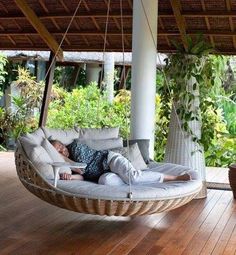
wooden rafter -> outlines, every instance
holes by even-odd
[[[117,19],[113,17],[113,19],[115,23],[118,30],[121,31],[121,25],[120,24],[117,20]],[[129,43],[126,37],[125,36],[124,34],[124,41],[127,47],[128,44],[129,46]],[[120,33],[121,33],[121,32],[120,31]]]
[[[234,18],[235,16],[235,11],[223,11],[225,12],[215,10],[213,11],[204,10],[202,11],[182,11],[181,14],[184,18],[188,17],[192,18],[197,17],[210,17],[225,18],[230,17]],[[54,18],[59,19],[70,18],[72,17],[74,13],[70,12],[56,13],[43,13],[39,12],[41,13],[37,13],[38,18],[41,19],[45,19]],[[98,18],[105,18],[107,14],[106,15],[106,11],[95,11],[97,10],[90,11],[90,8],[89,11],[82,11],[75,15],[76,18],[89,18],[93,17]],[[3,20],[12,19],[25,19],[25,16],[20,14],[13,15],[11,14],[3,14],[0,16],[0,20],[5,19]],[[173,12],[169,11],[160,11],[158,15],[158,16],[163,18],[166,17],[174,17],[174,16]],[[126,18],[132,18],[132,11],[130,10],[124,10],[123,13],[123,17]],[[120,16],[120,11],[115,11],[115,10],[110,12],[109,17],[114,17],[119,18]]]
[[[57,22],[56,22],[54,18],[51,18],[51,20],[54,25],[57,29],[59,32],[61,28],[60,27]]]
[[[212,29],[210,27],[210,23],[208,17],[203,17],[205,18],[205,22],[208,30]],[[212,35],[209,35],[210,41],[213,48],[215,47],[215,44],[214,39]],[[201,3],[203,11],[205,11],[206,10],[205,1],[203,0],[201,0]]]
[[[26,36],[27,39],[33,47],[34,44],[31,39],[30,36]]]
[[[231,31],[234,31],[234,26],[233,19],[234,18],[230,17],[229,18],[230,27]],[[231,0],[226,0],[226,5],[227,11],[231,11]],[[236,37],[234,36],[232,37],[233,41],[233,43],[235,50],[236,48]]]
[[[164,32],[164,25],[161,17],[159,17],[159,22],[162,29]],[[169,40],[168,35],[165,35],[165,38],[169,47],[171,46],[171,44]],[[158,34],[159,34],[159,33],[158,32]]]
[[[13,45],[16,45],[16,43],[9,34],[8,36],[7,36],[9,40],[10,40]]]
[[[211,36],[215,36],[219,37],[223,36],[234,36],[236,35],[236,31],[227,30],[223,31],[215,30],[186,30],[186,33],[190,35],[195,35],[200,33],[204,35]],[[104,36],[104,31],[98,30],[72,30],[68,32],[67,31],[67,35],[75,35],[94,36]],[[22,35],[26,36],[31,35],[38,35],[38,33],[34,31],[28,30],[30,31],[7,31],[3,30],[5,31],[0,31],[0,36],[12,36],[16,35],[17,36]],[[179,35],[179,31],[170,30],[170,31],[163,30],[159,29],[158,32],[159,35],[166,36]],[[117,29],[115,30],[109,30],[109,36],[115,36],[120,35],[121,31]],[[53,32],[49,32],[53,35],[63,35],[65,31],[61,31]],[[124,31],[124,35],[126,36],[130,36],[132,35],[132,31],[128,30],[129,31]]]
[[[79,14],[77,14],[76,13],[75,18],[89,18],[93,17],[98,18],[106,18],[107,14],[107,13],[103,11],[104,12],[91,11],[87,11],[85,12],[79,12]],[[75,14],[73,13],[64,13],[50,14],[40,13],[36,15],[38,15],[38,18],[43,19],[48,19],[52,18],[61,19],[70,18]],[[5,20],[10,19],[25,19],[25,16],[24,16],[20,14],[14,15],[4,14],[0,16],[0,20],[3,19]],[[120,12],[118,11],[112,11],[111,13],[110,11],[109,17],[114,17],[119,18],[120,16]],[[132,13],[133,12],[124,10],[123,15],[124,18],[132,18]],[[173,16],[173,13],[172,15],[169,16]]]
[[[59,0],[59,1],[67,13],[71,12],[70,11],[69,9],[63,0]]]
[[[45,42],[48,46],[54,53],[56,56],[57,54],[57,58],[61,60],[63,59],[63,52],[58,43],[57,42],[48,31],[47,29],[37,16],[35,13],[29,6],[26,2],[25,0],[15,0],[15,2],[20,9],[24,14],[33,27],[34,27],[40,36]]]
[[[127,1],[130,8],[131,9],[133,9],[132,2],[133,1],[129,0]]]
[[[185,49],[186,51],[187,49],[186,32],[186,28],[184,19],[182,15],[181,14],[181,9],[180,0],[170,0],[170,1],[172,8],[176,21],[180,34],[183,45]]]
[[[81,1],[83,2],[83,4],[88,12],[90,11],[90,9],[87,4],[85,0]]]
[[[46,3],[42,0],[39,0],[39,3],[43,9],[46,13],[49,13],[49,11],[45,4]]]
[[[75,20],[74,18],[73,23],[78,31],[80,30],[80,26],[76,18]],[[84,35],[81,35],[82,39],[84,40],[88,47],[90,45],[87,39]]]

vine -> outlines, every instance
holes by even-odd
[[[168,81],[169,86],[166,91],[172,98],[175,105],[176,111],[181,121],[181,127],[187,134],[191,135],[193,141],[201,145],[201,137],[197,134],[193,133],[190,124],[193,121],[202,121],[201,116],[201,111],[200,107],[199,100],[202,96],[202,92],[204,92],[211,83],[205,80],[211,78],[205,73],[209,72],[209,52],[212,52],[212,47],[205,43],[201,36],[197,36],[195,43],[190,37],[187,37],[187,48],[186,50],[176,45],[177,49],[178,50],[176,54],[172,54],[166,61],[165,71]]]

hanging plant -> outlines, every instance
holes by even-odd
[[[177,49],[177,53],[171,55],[165,60],[166,62],[165,72],[167,79],[168,85],[164,92],[170,94],[173,99],[173,103],[180,120],[181,127],[187,134],[191,135],[194,142],[201,143],[199,134],[195,134],[192,129],[190,123],[195,120],[201,122],[201,113],[199,100],[201,92],[205,90],[208,85],[209,87],[209,82],[205,82],[206,75],[205,72],[210,70],[204,68],[207,62],[208,54],[213,51],[212,47],[205,43],[201,35],[196,37],[195,43],[188,35],[186,40],[187,44],[186,49],[176,44],[175,45]]]

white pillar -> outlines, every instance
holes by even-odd
[[[154,154],[154,142],[155,120],[155,106],[156,84],[156,55],[157,23],[158,1],[154,0],[135,0],[133,3],[133,26],[132,49],[132,69],[131,92],[131,138],[136,139],[150,139],[150,147],[149,149],[151,159]],[[145,12],[144,12],[142,5],[143,1]],[[152,33],[149,31],[151,27]],[[145,11],[147,16],[146,20]],[[154,37],[155,43],[153,40]]]
[[[88,84],[92,82],[94,82],[98,83],[99,79],[99,74],[101,70],[100,66],[98,65],[100,64],[94,63],[87,63],[86,66],[86,83]]]
[[[114,61],[114,54],[112,51],[111,53],[109,52],[110,53],[105,53],[104,58],[104,79],[105,87],[106,91],[107,99],[110,103],[113,101],[114,95],[114,66],[115,68]]]

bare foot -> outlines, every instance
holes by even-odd
[[[184,181],[188,181],[192,179],[191,178],[189,174],[187,173],[176,177],[176,180]]]

